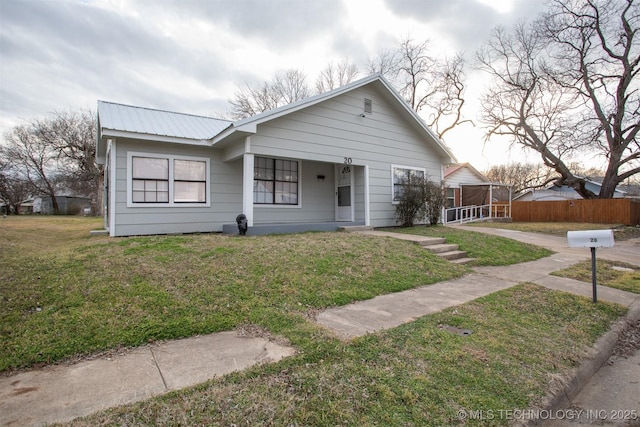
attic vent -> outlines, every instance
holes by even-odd
[[[372,100],[365,98],[364,101],[364,112],[370,114],[372,113]]]

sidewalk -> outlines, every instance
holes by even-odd
[[[69,365],[53,365],[7,377],[0,378],[0,426],[40,426],[57,422],[64,422],[112,407],[139,401],[172,391],[198,384],[219,376],[247,368],[255,364],[273,362],[295,354],[295,349],[276,344],[264,338],[239,336],[237,332],[232,331],[143,346],[128,352]]]
[[[275,361],[294,354],[295,350],[259,337],[240,337],[235,331],[209,335],[145,346],[124,354],[66,365],[55,365],[6,377],[0,378],[0,426],[38,426],[55,422],[65,422],[110,407],[133,402],[200,383],[236,370],[244,369],[254,364]],[[472,300],[527,280],[551,288],[591,296],[591,284],[555,277],[547,274],[591,257],[588,249],[571,249],[566,246],[566,239],[530,233],[475,227],[471,231],[487,232],[546,247],[557,252],[553,256],[527,263],[504,267],[475,267],[475,272],[462,278],[384,296],[324,311],[318,317],[318,322],[346,338],[355,337],[382,329],[391,328],[421,316]],[[640,265],[640,240],[617,243],[615,247],[598,251],[597,256],[607,259],[615,259]],[[598,291],[599,299],[613,301],[629,306],[640,302],[639,295],[599,286]],[[375,232],[377,235],[416,240],[422,237]],[[621,381],[633,381],[628,373]],[[640,379],[640,366],[635,366],[637,373]]]
[[[318,315],[317,321],[324,326],[335,331],[344,338],[353,338],[384,329],[393,328],[421,316],[442,310],[515,285],[521,282],[531,282],[553,289],[570,292],[588,297],[592,296],[592,284],[549,275],[549,273],[565,268],[586,259],[590,259],[591,255],[589,248],[569,248],[565,239],[546,235],[491,228],[457,226],[464,229],[501,236],[547,248],[556,252],[554,255],[534,261],[509,266],[491,267],[477,267],[472,274],[456,279],[392,294],[379,296],[368,300],[326,310]],[[597,253],[597,257],[625,261],[640,266],[640,239],[635,241],[621,242],[612,248],[601,249]],[[619,303],[629,307],[637,298],[640,302],[640,295],[615,289],[598,286],[598,299]],[[375,231],[358,231],[357,233],[382,237],[397,237],[398,233]],[[426,237],[400,234],[403,240],[419,242]]]

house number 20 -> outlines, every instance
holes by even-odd
[[[352,164],[352,158],[350,157],[344,157],[344,164]]]

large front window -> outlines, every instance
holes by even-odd
[[[130,165],[130,199],[131,206],[146,204],[207,204],[208,172],[208,159],[200,158],[190,158],[175,156],[164,156],[129,153]]]
[[[392,166],[393,192],[393,202],[399,202],[407,187],[418,184],[424,183],[426,176],[425,169],[412,167],[398,166]]]
[[[254,163],[254,204],[261,204],[284,205],[298,205],[298,185],[299,181],[298,172],[298,161],[267,158],[261,157],[256,157]]]

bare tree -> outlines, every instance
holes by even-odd
[[[5,158],[15,172],[12,178],[19,181],[27,182],[32,192],[43,194],[51,197],[54,213],[59,211],[56,195],[59,162],[58,153],[54,148],[37,137],[33,124],[18,125],[4,135],[8,145],[0,147],[0,155]]]
[[[556,183],[570,186],[585,198],[611,198],[617,185],[625,179],[640,172],[640,146],[638,141],[640,105],[640,89],[637,82],[640,59],[637,33],[640,16],[637,0],[552,0],[549,10],[532,24],[521,23],[510,32],[500,29],[495,30],[491,39],[478,53],[480,67],[494,77],[494,84],[483,98],[483,121],[488,125],[487,138],[496,135],[506,135],[516,143],[540,153],[544,165],[555,170],[559,176]],[[606,172],[599,195],[585,188],[585,179],[572,171],[568,163],[587,151],[598,153],[607,160]]]
[[[331,62],[321,71],[316,81],[315,89],[317,94],[323,93],[345,85],[353,81],[359,75],[358,67],[347,59],[344,60],[335,64]]]
[[[61,112],[54,112],[50,118],[34,121],[34,129],[37,137],[57,151],[59,160],[58,167],[59,179],[65,188],[79,194],[92,197],[94,204],[94,209],[102,205],[103,168],[95,163],[96,147],[96,113],[88,110],[83,110],[78,112],[67,111]]]
[[[553,171],[542,164],[516,163],[503,164],[491,166],[488,170],[482,173],[491,181],[511,186],[513,193],[517,194],[527,190],[544,187],[555,179],[553,176]]]
[[[12,169],[12,167],[8,160],[4,156],[0,160],[0,199],[6,204],[6,210],[2,213],[9,214],[13,211],[17,214],[19,213],[21,204],[29,197],[29,188],[28,183],[18,177]]]
[[[408,37],[400,41],[395,51],[381,50],[376,57],[369,60],[368,68],[369,72],[378,72],[384,75],[397,89],[410,106],[417,112],[426,116],[426,123],[441,139],[449,131],[463,123],[472,121],[463,119],[462,114],[464,103],[465,76],[464,71],[465,64],[462,55],[458,54],[451,58],[438,59],[430,55],[429,41],[417,42]]]
[[[0,147],[0,152],[10,166],[10,178],[17,182],[27,182],[32,192],[51,197],[54,212],[59,211],[56,197],[59,191],[72,191],[78,194],[92,197],[96,206],[100,206],[103,171],[95,163],[96,137],[96,124],[95,113],[90,111],[72,112],[54,112],[49,118],[32,120],[14,128],[5,134],[6,146]]]
[[[369,58],[367,67],[367,71],[372,74],[379,73],[385,76],[391,80],[397,76],[397,72],[398,52],[394,50],[380,50],[375,57]]]
[[[291,69],[284,73],[278,74],[270,81],[266,81],[257,86],[253,87],[247,85],[236,92],[233,99],[229,100],[231,106],[230,115],[232,119],[237,120],[248,117],[303,99],[309,96],[309,90],[305,82],[306,76],[301,70]]]

